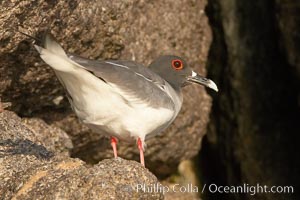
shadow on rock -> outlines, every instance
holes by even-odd
[[[25,155],[32,155],[39,159],[49,159],[54,156],[53,152],[47,150],[43,145],[39,145],[27,139],[18,139],[14,140],[8,139],[6,140],[0,140],[0,158],[7,157],[5,156],[18,155],[20,154]]]

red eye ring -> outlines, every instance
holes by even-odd
[[[183,69],[183,64],[181,60],[177,59],[173,60],[172,61],[172,66],[175,70],[179,70]]]

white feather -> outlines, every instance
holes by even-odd
[[[45,49],[39,46],[35,45],[35,47],[40,54],[40,57],[49,65],[54,69],[59,71],[66,72],[70,72],[75,70],[79,67],[77,67],[71,62],[69,60],[66,55],[62,55],[54,53],[51,51],[47,49]]]

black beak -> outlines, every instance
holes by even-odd
[[[216,84],[211,80],[206,78],[199,75],[193,71],[192,70],[192,75],[190,76],[188,76],[187,81],[190,82],[191,82],[203,85],[216,91],[217,93],[218,91],[218,89]]]

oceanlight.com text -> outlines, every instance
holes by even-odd
[[[203,188],[202,189],[202,193],[208,190],[208,192],[213,193],[229,193],[246,193],[252,195],[258,194],[261,193],[281,193],[285,194],[294,193],[294,187],[292,186],[274,186],[260,185],[259,183],[255,185],[251,185],[244,183],[243,185],[235,186],[225,186],[214,184],[204,184]]]

